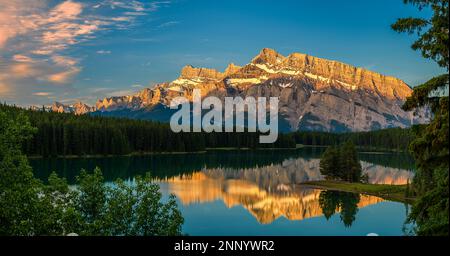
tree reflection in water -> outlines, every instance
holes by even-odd
[[[360,195],[352,193],[336,191],[321,191],[319,198],[319,203],[323,213],[326,219],[329,220],[335,213],[340,212],[340,217],[342,221],[346,227],[351,227],[356,218],[356,215],[358,211],[358,204],[360,201]]]

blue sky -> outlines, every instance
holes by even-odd
[[[0,37],[0,100],[22,105],[48,104],[56,100],[66,102],[81,100],[93,104],[96,99],[107,96],[129,94],[159,82],[171,81],[177,78],[182,67],[188,64],[222,70],[231,62],[240,65],[246,64],[264,47],[272,48],[285,55],[296,52],[339,61],[403,79],[413,87],[444,71],[433,62],[423,59],[420,54],[409,49],[414,37],[392,31],[389,26],[399,17],[418,16],[428,17],[431,13],[427,11],[420,12],[412,6],[404,5],[402,0],[293,1],[281,0],[237,1],[186,0],[162,1],[136,0],[104,0],[94,1],[72,0],[65,1],[43,0],[34,5],[24,0],[0,0]]]

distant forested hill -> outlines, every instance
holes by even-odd
[[[250,148],[295,148],[295,142],[291,134],[280,134],[277,142],[273,144],[259,144],[259,133],[173,133],[168,124],[155,122],[122,118],[100,117],[85,115],[79,115],[41,111],[26,110],[12,106],[2,105],[0,110],[14,115],[21,111],[27,114],[33,126],[37,127],[38,131],[31,140],[26,142],[23,146],[23,150],[27,155],[52,156],[115,155],[123,155],[131,153],[188,152],[204,151],[206,148],[219,147]]]
[[[32,124],[39,129],[32,139],[23,145],[23,150],[27,155],[42,156],[46,157],[53,156],[113,155],[124,155],[132,153],[190,152],[204,151],[208,148],[295,148],[297,144],[316,146],[324,146],[340,144],[346,141],[350,140],[360,148],[399,151],[407,151],[408,145],[413,138],[412,130],[396,128],[369,132],[353,133],[298,132],[287,134],[279,134],[278,141],[273,144],[259,144],[259,133],[173,133],[168,124],[142,120],[84,115],[28,110],[6,105],[0,105],[0,110],[15,116],[19,111],[26,113]]]
[[[367,132],[339,133],[313,132],[296,132],[292,134],[297,144],[320,146],[337,145],[350,140],[351,141],[360,148],[376,150],[397,151],[408,151],[409,144],[414,138],[414,134],[413,129],[422,129],[421,124],[407,129],[397,128],[393,128]]]

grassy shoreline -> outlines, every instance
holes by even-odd
[[[407,185],[386,185],[374,184],[352,183],[336,181],[312,181],[299,184],[302,186],[318,189],[325,189],[329,190],[356,193],[374,196],[393,201],[412,204],[415,200],[415,197],[407,197],[405,196],[407,188]]]

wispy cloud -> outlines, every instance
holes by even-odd
[[[150,43],[161,42],[161,40],[156,38],[131,38],[130,40],[135,42],[144,43]]]
[[[166,22],[159,25],[158,28],[164,28],[172,26],[179,24],[179,22],[177,21],[168,21],[170,22]]]
[[[99,50],[95,53],[102,55],[112,54],[111,53],[111,51],[107,50]]]
[[[24,19],[23,16],[31,16],[39,10],[43,9],[46,5],[45,1],[38,1],[16,0],[8,1],[10,0],[0,0],[0,48],[2,48],[6,45],[7,41],[34,28],[38,26],[30,19]]]
[[[81,68],[77,67],[71,67],[71,68],[65,71],[60,72],[51,74],[49,75],[48,76],[47,80],[53,83],[58,84],[64,84],[66,83],[81,71]]]
[[[170,5],[171,3],[171,1],[154,1],[150,3],[149,11],[156,11],[162,7],[166,7]]]
[[[17,55],[13,55],[12,60],[18,62],[33,63],[34,61],[33,59],[27,56],[19,54],[15,54]]]
[[[107,94],[107,97],[116,97],[128,95],[132,95],[136,93],[136,90],[130,89],[128,89],[123,90],[115,90]]]
[[[126,29],[133,25],[137,19],[170,4],[170,1],[126,0],[102,0],[95,2],[76,0],[61,0],[57,1],[45,0],[36,1],[22,0],[0,0],[0,97],[14,100],[32,95],[37,96],[51,96],[42,94],[42,88],[54,88],[55,91],[66,92],[73,90],[73,80],[83,69],[81,65],[81,59],[69,56],[68,51],[71,47],[87,41],[93,40],[99,36],[99,32],[117,29]],[[96,54],[111,54],[109,50],[99,50]]]
[[[40,96],[47,97],[53,95],[53,93],[49,92],[36,92],[32,94],[36,96]]]

